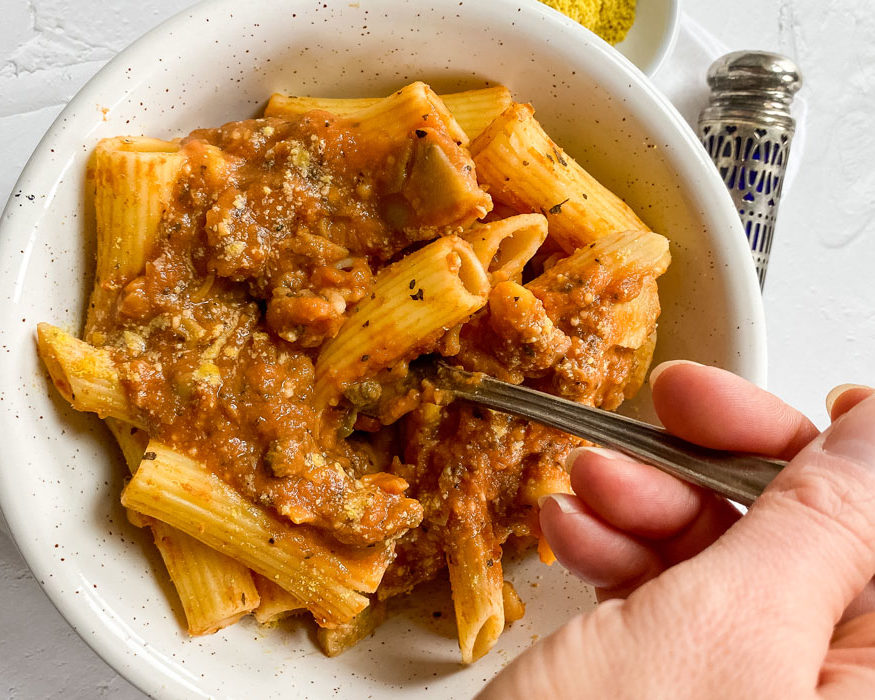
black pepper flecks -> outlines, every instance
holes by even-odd
[[[555,145],[552,148],[553,152],[556,157],[557,161],[563,166],[568,166],[567,161],[563,157],[561,153]]]
[[[561,213],[561,209],[563,205],[569,201],[569,198],[566,198],[565,200],[554,205],[549,209],[549,213],[555,215]]]

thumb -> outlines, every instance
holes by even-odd
[[[766,596],[758,608],[785,619],[794,619],[812,631],[820,627],[827,640],[844,610],[875,573],[875,400],[874,396],[861,402],[800,451],[753,505],[748,515],[740,520],[705,556],[715,573],[744,586],[751,595]]]

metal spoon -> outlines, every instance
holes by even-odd
[[[530,419],[615,450],[660,469],[682,480],[703,487],[748,507],[787,463],[781,461],[711,449],[692,444],[649,424],[596,408],[586,406],[525,387],[509,384],[480,373],[474,374],[437,362],[427,372],[428,378],[438,389],[448,392],[455,398],[461,398],[484,406]]]

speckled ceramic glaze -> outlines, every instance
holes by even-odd
[[[336,96],[384,94],[414,79],[424,79],[442,91],[504,82],[522,99],[531,101],[549,132],[606,184],[625,198],[653,228],[671,238],[675,262],[661,284],[665,311],[660,323],[659,359],[684,357],[721,365],[761,383],[765,366],[764,324],[755,276],[735,212],[716,172],[686,124],[619,54],[573,23],[529,0],[386,0],[243,3],[234,1],[203,4],[158,28],[107,65],[58,118],[26,168],[3,215],[0,260],[3,303],[0,312],[0,426],[5,444],[0,456],[0,502],[19,547],[51,599],[81,635],[115,668],[152,696],[171,698],[214,697],[409,697],[415,693],[440,698],[469,697],[513,657],[593,602],[589,590],[555,566],[548,570],[527,556],[509,564],[507,572],[528,605],[526,619],[511,626],[488,656],[469,669],[459,666],[451,605],[445,587],[433,586],[408,600],[374,636],[340,658],[327,659],[318,652],[305,625],[263,631],[249,620],[211,637],[188,639],[180,623],[181,612],[161,566],[144,534],[129,525],[117,501],[125,468],[99,420],[70,410],[53,391],[35,356],[34,325],[44,319],[78,331],[92,275],[93,237],[84,195],[86,157],[99,138],[122,133],[174,137],[194,129],[258,114],[273,90]]]

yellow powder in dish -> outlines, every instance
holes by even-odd
[[[561,12],[589,29],[594,31],[600,20],[600,11],[604,0],[541,0],[547,5]]]
[[[624,39],[634,21],[636,4],[636,0],[541,0],[547,5],[565,14],[597,34],[611,44],[616,44]]]
[[[614,44],[621,42],[626,36],[634,21],[636,6],[636,0],[602,0],[599,16],[599,22],[594,31],[609,43]]]

